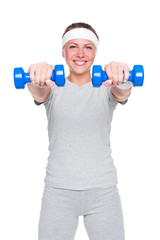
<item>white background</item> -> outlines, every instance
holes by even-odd
[[[159,29],[160,16],[158,0],[147,1],[135,0],[89,1],[83,0],[79,1],[27,0],[7,0],[0,4],[0,22],[1,26],[0,51],[0,72],[1,78],[0,111],[1,115],[0,120],[0,196],[0,239],[33,240],[37,239],[37,233],[42,194],[44,185],[45,169],[47,163],[48,149],[47,120],[44,107],[35,106],[28,90],[15,90],[13,80],[13,68],[22,66],[26,72],[31,64],[44,61],[54,64],[64,64],[61,54],[61,37],[66,27],[72,23],[80,21],[89,23],[95,28],[100,38],[100,47],[95,63],[104,65],[112,60],[126,62],[132,70],[133,64],[143,64],[145,72],[145,79],[143,88],[134,88],[128,103],[124,106],[118,105],[113,117],[111,137],[112,155],[118,172],[119,186],[124,215],[126,236],[126,240],[160,240],[159,226],[160,220],[160,173],[160,158],[159,147],[160,137],[159,90],[160,86],[159,71],[160,40]],[[83,217],[80,217],[79,224],[75,238],[77,240],[88,239],[83,223]],[[66,73],[68,67],[65,65]]]

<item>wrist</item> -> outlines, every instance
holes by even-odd
[[[132,88],[133,85],[132,82],[128,81],[126,82],[116,86],[118,88],[123,90]]]
[[[116,86],[112,86],[111,89],[111,91],[113,95],[118,102],[122,102],[126,100],[130,96],[132,87],[124,89],[121,89]],[[118,86],[120,86],[119,84]]]

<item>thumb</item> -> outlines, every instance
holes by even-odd
[[[106,87],[110,87],[112,84],[112,80],[108,80],[103,83]]]
[[[53,81],[49,79],[47,79],[46,82],[45,82],[48,87],[53,87],[55,85],[54,81]]]

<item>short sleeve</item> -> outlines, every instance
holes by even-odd
[[[34,99],[34,103],[38,106],[44,103],[45,102],[38,102],[35,100]]]
[[[54,91],[54,87],[52,87],[49,95],[47,100],[44,102],[44,106],[47,107],[49,106],[53,98]]]

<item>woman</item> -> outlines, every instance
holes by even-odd
[[[73,240],[78,226],[78,216],[84,216],[84,224],[90,240],[124,240],[124,230],[123,217],[120,199],[117,187],[117,177],[116,172],[111,155],[110,142],[110,136],[111,122],[114,110],[118,103],[125,104],[130,95],[132,86],[121,82],[126,82],[129,76],[129,67],[124,63],[111,62],[105,65],[105,70],[110,80],[105,82],[99,87],[93,87],[92,83],[90,70],[95,58],[98,44],[98,37],[95,31],[90,25],[83,23],[76,23],[71,25],[66,29],[62,39],[62,55],[65,59],[70,71],[64,87],[57,87],[50,79],[53,69],[52,65],[45,63],[31,65],[29,69],[31,81],[27,86],[37,105],[43,103],[46,109],[48,120],[49,148],[50,152],[47,165],[44,190],[39,225],[39,240]],[[123,70],[126,75],[123,80]]]

